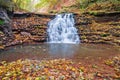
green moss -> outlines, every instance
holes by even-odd
[[[4,23],[4,21],[2,20],[0,20],[0,25],[3,25]]]
[[[106,37],[110,35],[111,34],[105,33],[99,35],[102,37]]]
[[[120,12],[120,11],[111,11],[107,12],[109,11],[105,11],[99,10],[101,11],[91,11],[85,12],[85,13],[95,16],[104,15],[115,14],[119,14]]]
[[[105,12],[101,12],[95,11],[91,11],[87,12],[88,14],[96,16],[98,15],[102,15],[106,13]]]

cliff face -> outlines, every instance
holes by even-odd
[[[116,15],[115,14],[102,16],[93,16],[86,14],[75,14],[76,28],[78,29],[78,33],[80,37],[81,43],[93,43],[100,44],[102,43],[107,44],[118,45],[120,46],[120,14]],[[6,46],[17,45],[15,44],[32,43],[42,43],[46,42],[47,36],[48,38],[47,33],[46,31],[48,27],[47,28],[47,24],[53,17],[54,19],[55,15],[45,14],[33,14],[28,13],[24,14],[16,14],[13,19],[13,32],[15,37],[13,41],[9,43],[6,44]],[[20,16],[17,16],[18,15]]]

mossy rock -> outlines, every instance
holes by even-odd
[[[44,26],[38,25],[33,25],[33,28],[38,29],[44,28]]]
[[[84,35],[80,37],[82,38],[80,39],[86,39],[86,36]]]
[[[116,15],[120,14],[120,11],[114,11],[110,12],[102,11],[89,11],[87,12],[83,13],[86,14],[87,14],[95,16],[105,16],[108,15],[106,16],[112,15]]]
[[[106,12],[102,12],[94,11],[90,11],[85,13],[96,16],[100,15],[104,15],[105,13]]]
[[[4,23],[4,21],[2,20],[0,20],[0,25],[3,25]]]
[[[99,35],[102,37],[106,37],[110,35],[109,33],[104,33]]]
[[[12,0],[0,0],[0,7],[2,7],[7,10],[10,11],[12,11],[14,6],[14,2],[13,4]]]
[[[120,37],[120,32],[116,32],[112,34],[112,35],[116,37]]]

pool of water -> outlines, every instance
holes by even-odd
[[[54,59],[63,58],[75,60],[80,61],[78,60],[83,60],[87,58],[89,60],[93,59],[96,60],[100,58],[106,58],[104,59],[120,54],[120,52],[119,48],[114,47],[109,45],[97,44],[49,44],[45,43],[43,44],[39,44],[25,45],[21,45],[10,47],[2,51],[0,51],[0,61],[4,61],[2,60],[9,61],[13,61],[19,59],[27,59],[25,58],[32,59],[42,60],[45,59]]]

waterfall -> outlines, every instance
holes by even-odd
[[[48,27],[47,31],[48,35],[48,39],[47,39],[49,43],[80,43],[79,37],[77,33],[77,29],[75,28],[75,24],[74,17],[72,13],[66,13],[64,14],[59,14],[55,16],[55,18],[48,23]]]

